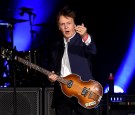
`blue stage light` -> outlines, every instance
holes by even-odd
[[[130,44],[128,49],[127,54],[126,54],[124,59],[115,77],[115,83],[116,85],[121,87],[124,91],[125,92],[127,92],[128,87],[134,75],[135,69],[135,29],[134,29]]]
[[[14,0],[13,5],[15,7],[16,7],[18,13],[16,13],[14,17],[18,19],[26,20],[23,22],[17,23],[14,25],[14,29],[13,33],[14,35],[13,39],[14,45],[18,51],[27,51],[31,49],[32,45],[32,43],[39,40],[40,39],[37,39],[33,38],[32,32],[31,34],[31,29],[37,32],[37,33],[43,28],[39,27],[33,26],[34,24],[43,23],[47,23],[47,22],[49,18],[52,14],[54,11],[58,1],[56,0],[38,0],[20,0],[19,1],[18,3],[16,0]],[[32,13],[29,14],[29,12],[22,12],[20,9],[25,6],[26,8],[30,8],[32,9]]]
[[[114,85],[114,93],[124,93],[124,90],[120,87],[116,85]],[[109,87],[107,86],[104,91],[104,93],[108,93],[109,91]]]

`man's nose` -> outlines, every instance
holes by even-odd
[[[68,24],[65,24],[65,28],[68,28]]]

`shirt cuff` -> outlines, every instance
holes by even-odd
[[[85,42],[82,38],[82,40],[87,46],[91,43],[91,36],[89,34],[88,37],[86,41]]]

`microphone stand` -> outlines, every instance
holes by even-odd
[[[13,25],[11,25],[7,28],[9,28],[11,40],[11,47],[13,50],[12,51],[12,55],[11,68],[11,76],[13,76],[13,115],[17,115],[17,99],[16,86],[16,68],[17,70],[16,66],[17,67],[15,59],[16,53],[16,47],[14,47],[13,42]]]
[[[14,109],[13,113],[15,113],[12,115],[17,115],[17,99],[16,86],[16,71],[17,67],[16,69],[17,66],[16,61],[14,59],[16,55],[16,47],[15,47],[12,52],[13,54],[12,67],[13,73],[13,77],[14,91],[14,95],[13,99],[14,97],[13,103],[14,101],[13,106],[14,104]]]
[[[29,16],[30,26],[31,40],[30,54],[30,58],[29,58],[31,63],[32,59],[32,53],[31,55],[32,51],[33,51],[34,55],[33,61],[35,62],[32,62],[36,64],[35,59],[35,52],[33,50],[34,49],[33,44],[34,38],[34,34],[35,32],[32,27],[33,27],[33,21],[35,18],[36,14],[34,13],[30,10],[30,11],[25,12],[28,13]],[[36,71],[35,69],[34,71],[35,73],[34,72],[33,76],[36,76]],[[33,18],[32,19],[32,17],[33,17]]]
[[[33,49],[33,43],[32,42],[34,38],[34,34],[35,30],[34,32],[32,28],[33,23],[32,20],[32,15],[33,17],[33,21],[35,19],[36,15],[36,14],[31,11],[34,9],[31,8],[24,7],[20,8],[21,11],[20,15],[23,16],[25,12],[26,13],[29,15],[30,27],[31,37],[32,41],[31,39],[31,45],[30,49]]]
[[[33,23],[32,22],[32,16],[36,17],[34,16],[36,15],[31,12],[28,12],[30,23],[30,27],[31,39],[31,48],[30,48],[32,51],[33,47],[33,43],[34,35],[34,31],[32,27]]]
[[[32,59],[32,52],[30,51],[32,51],[34,47],[33,46],[34,36],[35,32],[32,27],[33,27],[33,22],[36,16],[36,14],[31,11],[34,9],[30,8],[29,8],[24,7],[20,8],[21,12],[20,15],[23,16],[25,12],[26,13],[29,15],[30,27],[31,39],[31,43],[29,55],[29,60],[31,63]],[[35,60],[35,51],[34,53],[34,60],[33,58],[34,62],[35,63],[36,63]],[[36,71],[35,69],[33,76],[36,76]],[[30,67],[30,69],[30,74],[32,71]]]

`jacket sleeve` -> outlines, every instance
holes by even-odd
[[[84,42],[84,48],[86,53],[89,55],[93,54],[94,56],[97,52],[97,50],[96,45],[92,37],[91,36],[91,41],[89,45],[86,45]]]

